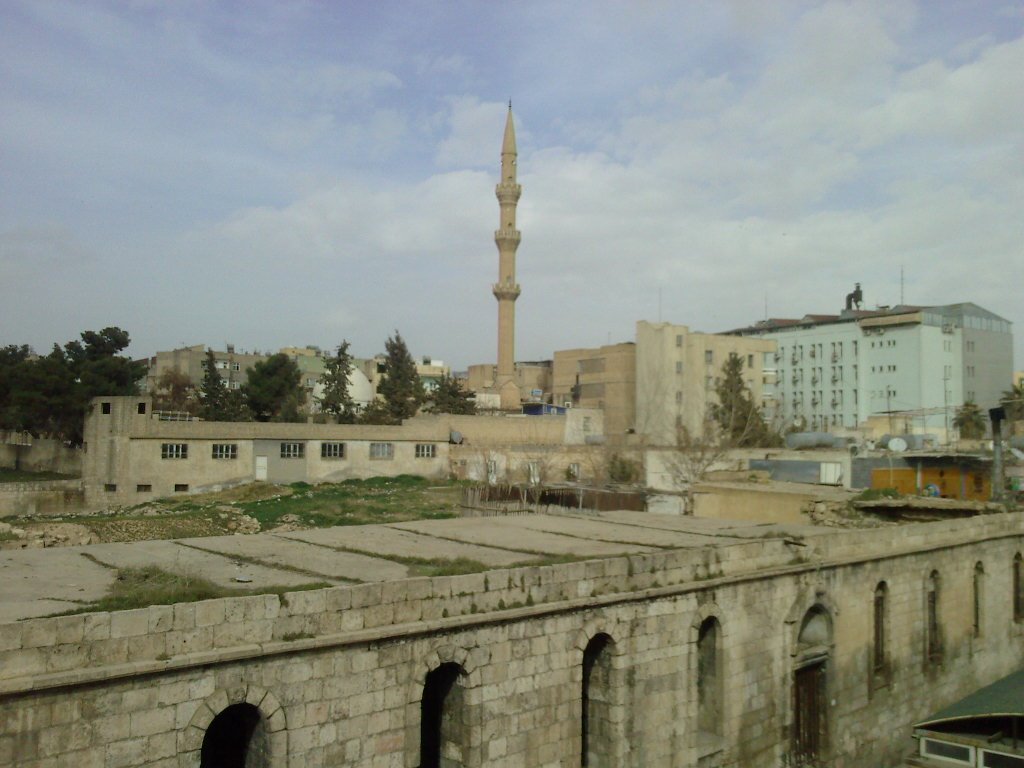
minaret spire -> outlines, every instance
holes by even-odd
[[[521,192],[521,187],[517,182],[517,155],[514,126],[510,100],[504,132],[501,154],[501,178],[496,187],[496,194],[499,204],[499,227],[494,234],[499,256],[499,269],[498,282],[493,285],[493,292],[498,302],[498,360],[494,386],[500,395],[502,409],[518,409],[521,404],[520,392],[516,380],[514,366],[514,350],[515,302],[520,293],[520,287],[515,281],[515,256],[522,235],[516,228],[516,208]]]

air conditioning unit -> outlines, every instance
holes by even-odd
[[[949,334],[954,334],[954,325],[951,323],[944,323],[941,328],[942,333]]]
[[[564,407],[567,408],[571,408],[572,406],[572,402],[571,400],[568,400],[564,401]]]

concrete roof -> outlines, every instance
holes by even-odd
[[[170,572],[199,575],[225,588],[295,587],[311,583],[348,584],[402,580],[419,574],[418,565],[461,559],[476,560],[491,569],[542,563],[565,558],[594,559],[660,551],[726,546],[746,541],[832,533],[831,529],[797,525],[767,525],[748,522],[619,511],[582,515],[528,515],[481,517],[232,536],[103,544],[61,548],[0,551],[0,623],[55,614],[87,605],[106,595],[120,568],[153,565]]]

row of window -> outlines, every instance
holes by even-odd
[[[161,459],[187,459],[189,455],[189,443],[161,443]],[[305,457],[306,442],[294,441],[280,442],[280,459],[297,459]],[[346,442],[321,442],[321,459],[346,459]],[[211,448],[211,458],[219,460],[232,460],[238,458],[238,445],[234,443],[215,444]],[[389,460],[394,458],[394,443],[386,442],[371,442],[369,448],[369,458],[374,459],[384,459]],[[437,458],[437,444],[426,444],[415,444],[414,452],[415,458]]]

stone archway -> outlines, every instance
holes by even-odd
[[[230,691],[218,690],[199,705],[188,726],[178,734],[179,765],[184,768],[287,768],[288,758],[286,718],[283,709],[277,699],[270,692],[256,686],[245,686]]]

